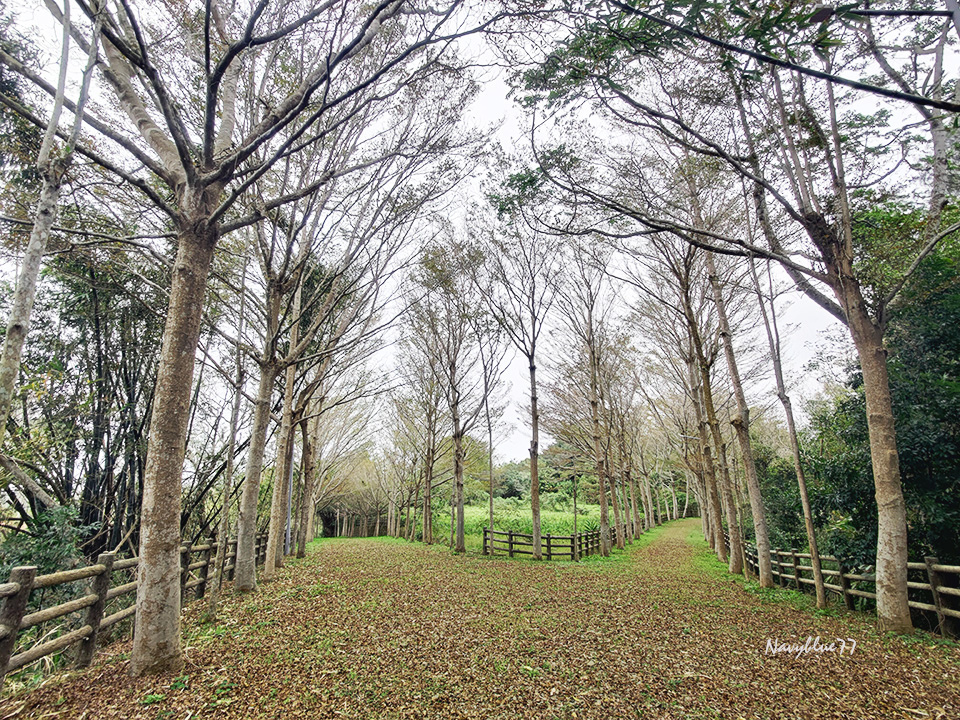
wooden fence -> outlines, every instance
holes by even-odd
[[[914,610],[935,617],[940,634],[946,637],[960,637],[960,565],[942,565],[936,557],[925,557],[923,562],[908,562],[908,589],[910,593],[909,606]],[[855,610],[855,597],[876,601],[876,576],[869,567],[856,567],[832,555],[821,555],[820,560],[825,590],[841,598],[846,608]],[[771,550],[772,573],[781,587],[792,587],[799,590],[815,589],[811,554],[798,552],[796,548],[789,550],[777,549]],[[754,575],[759,572],[757,549],[748,543],[745,547],[747,563]]]
[[[95,654],[99,634],[126,619],[135,617],[136,572],[140,558],[117,559],[113,553],[102,553],[92,566],[38,576],[34,566],[12,568],[8,582],[0,584],[0,684],[7,674],[79,643],[76,664],[81,667],[89,665]],[[180,589],[182,602],[186,603],[191,593],[196,598],[202,598],[209,583],[215,579],[215,562],[218,546],[212,539],[193,545],[182,545],[180,549],[181,563]],[[225,580],[233,580],[237,540],[232,538],[229,542],[224,570]],[[256,564],[263,564],[266,554],[266,534],[256,537]],[[80,595],[72,599],[44,608],[44,600],[51,594],[60,599],[65,595]],[[45,634],[43,625],[61,619],[61,625]],[[16,653],[18,642],[26,646]],[[119,583],[114,582],[114,574],[119,574]],[[49,634],[53,639],[43,639]]]
[[[600,530],[595,530],[571,535],[553,535],[548,533],[541,536],[541,548],[543,556],[547,561],[557,559],[576,560],[582,557],[600,552]],[[483,555],[494,554],[505,551],[510,558],[520,555],[533,555],[533,535],[509,531],[496,531],[484,526],[483,533]],[[616,543],[617,531],[615,526],[610,525],[611,545]]]

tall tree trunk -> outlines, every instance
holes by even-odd
[[[428,545],[433,544],[432,511],[432,489],[435,458],[435,433],[428,420],[427,427],[427,446],[424,459],[424,476],[423,523],[423,542]]]
[[[528,358],[530,382],[531,414],[531,441],[529,451],[530,463],[531,495],[533,559],[542,560],[541,531],[541,520],[538,461],[539,457],[539,416],[535,356],[532,350]]]
[[[313,443],[310,436],[309,420],[300,420],[302,446],[303,488],[300,507],[300,518],[297,539],[296,558],[305,558],[306,546],[310,539],[308,536],[311,510],[314,506],[315,482],[316,470],[313,449]]]
[[[689,502],[690,492],[689,481],[687,481],[684,494],[685,496],[684,505],[682,513],[680,517],[682,518],[686,518],[688,514]]]
[[[717,311],[721,338],[730,378],[737,406],[737,416],[731,420],[737,436],[743,462],[754,527],[758,558],[760,587],[772,588],[774,583],[770,558],[770,543],[763,500],[750,439],[750,426],[749,407],[746,400],[733,347],[732,335],[726,311],[726,307],[713,253],[707,251],[706,256],[710,282]]]
[[[705,493],[707,502],[709,518],[709,524],[712,531],[712,545],[719,559],[724,562],[728,562],[728,555],[726,545],[724,541],[721,514],[721,505],[716,476],[716,468],[714,464],[703,406],[702,394],[694,367],[695,362],[691,356],[687,361],[692,391],[692,397],[698,428],[701,452],[701,461],[704,472]]]
[[[875,326],[865,312],[848,312],[849,325],[859,357],[863,378],[868,430],[878,515],[878,538],[876,566],[877,611],[881,629],[901,633],[911,632],[913,627],[908,603],[907,582],[907,568],[908,556],[906,512],[901,483],[894,418],[886,358],[887,354],[882,342],[882,331]]]
[[[630,501],[632,513],[632,517],[634,526],[634,535],[640,534],[643,530],[636,497],[636,480],[629,463],[625,471],[630,492]]]
[[[644,518],[644,526],[645,532],[654,528],[654,516],[651,499],[652,498],[649,478],[645,473],[641,485],[641,495],[643,504]]]
[[[218,189],[209,189],[196,199],[195,215],[180,220],[178,250],[171,278],[171,290],[158,370],[149,434],[141,511],[136,626],[129,670],[132,675],[179,671],[183,665],[179,627],[180,605],[180,521],[182,474],[195,356],[199,339],[206,284],[218,236],[217,229],[206,222],[219,194]],[[187,191],[184,205],[190,208],[192,199]]]
[[[257,588],[255,547],[257,511],[264,454],[271,413],[271,399],[279,368],[274,362],[262,366],[257,396],[254,405],[254,416],[238,519],[237,547],[235,563],[234,590],[241,592],[250,592]]]
[[[72,29],[69,2],[61,15],[62,37],[59,74],[52,112],[38,153],[36,167],[41,178],[41,186],[35,218],[12,299],[0,361],[0,449],[3,445],[7,423],[13,402],[23,346],[29,326],[42,259],[56,216],[62,182],[73,161],[74,149],[78,143],[84,109],[87,102],[93,69],[97,65],[99,42],[90,42],[86,66],[83,72],[72,131],[61,158],[53,158],[55,139],[65,98],[65,89],[68,72],[69,48]],[[91,37],[96,40],[102,31],[103,13],[97,12]]]
[[[492,418],[489,405],[490,392],[486,392],[484,398],[484,407],[488,438],[488,475],[489,497],[489,528],[492,533],[494,527],[494,478],[493,455],[493,431]],[[492,554],[492,542],[490,548],[490,554]],[[576,517],[574,517],[574,523],[576,523]],[[576,535],[575,529],[573,534]]]
[[[735,575],[743,572],[742,554],[742,543],[739,525],[737,520],[731,481],[725,455],[725,447],[715,409],[709,374],[702,352],[698,347],[697,354],[699,359],[700,377],[700,386],[706,418],[713,438],[714,446],[717,450],[718,465],[720,472],[720,487],[722,495],[721,501],[727,517],[729,544],[729,571]],[[695,339],[695,345],[700,341]]]
[[[265,582],[273,579],[277,568],[282,566],[283,549],[281,537],[283,533],[285,512],[289,501],[290,485],[292,477],[295,430],[293,426],[293,399],[297,364],[288,358],[286,372],[280,434],[271,502],[266,555],[262,577]],[[301,309],[302,283],[298,282],[289,314],[292,321],[289,346],[291,350],[299,343],[299,317]]]
[[[214,579],[209,590],[207,613],[211,620],[216,618],[219,597],[225,572],[227,554],[229,550],[229,539],[230,531],[229,514],[232,494],[237,432],[242,399],[244,378],[242,349],[238,342],[235,354],[235,366],[234,395],[230,419],[224,482],[221,504],[221,516],[219,526],[217,551],[214,568]],[[245,323],[245,286],[247,267],[244,263],[240,286],[239,316],[237,338],[242,337]]]
[[[614,473],[611,471],[612,463],[610,459],[609,444],[609,436],[607,442],[604,448],[604,467],[607,471],[606,476],[609,481],[611,500],[614,517],[614,526],[616,529],[616,535],[615,546],[621,550],[625,548],[625,543],[623,521],[618,494],[617,486]]]
[[[592,342],[588,342],[589,359],[591,376],[590,383],[590,398],[592,429],[592,438],[594,454],[595,468],[598,480],[600,500],[600,526],[601,554],[609,557],[611,545],[605,475],[601,445],[601,436],[599,416],[599,405],[597,371],[595,353]]]
[[[464,457],[463,438],[459,426],[459,414],[455,418],[454,449],[455,486],[454,490],[456,510],[455,517],[456,526],[454,551],[461,554],[465,553],[464,481],[463,474]]]
[[[820,610],[826,607],[826,597],[818,546],[806,482],[802,462],[798,437],[791,401],[787,393],[783,373],[773,294],[770,296],[771,310],[769,316],[754,264],[750,262],[750,268],[768,341],[771,361],[773,365],[778,397],[784,409],[802,508],[808,545],[811,556],[811,563],[816,595],[817,606]]]

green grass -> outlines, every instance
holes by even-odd
[[[529,502],[513,498],[496,498],[494,502],[494,529],[503,532],[510,531],[532,535],[532,512]],[[485,503],[480,505],[466,505],[464,509],[464,523],[466,548],[468,552],[480,553],[482,549],[483,529],[489,526],[489,506]],[[574,517],[571,506],[559,509],[541,509],[541,535],[573,535]],[[451,517],[449,505],[434,505],[433,522],[434,542],[441,547],[445,546],[450,536]],[[598,529],[600,516],[599,505],[578,505],[577,522],[577,532],[583,532]],[[381,537],[377,541],[387,543],[394,542],[401,543],[406,541],[397,538]],[[422,535],[422,517],[417,522],[417,538]],[[322,542],[333,542],[345,540],[347,538],[325,538]]]
[[[496,498],[494,504],[494,529],[501,532],[513,531],[517,533],[532,534],[532,513],[529,502],[513,498]],[[483,546],[483,529],[489,526],[489,506],[485,503],[481,505],[466,505],[464,509],[465,545],[468,553],[481,554]],[[573,534],[574,518],[571,505],[565,509],[541,509],[541,534],[544,539],[547,534],[560,536]],[[435,508],[433,516],[434,538],[434,547],[441,551],[446,550],[450,535],[450,506]],[[599,505],[578,505],[577,522],[577,532],[587,532],[599,528],[600,516]],[[582,562],[594,564],[617,563],[630,555],[614,552],[608,559],[596,554],[582,558]],[[661,526],[640,536],[632,544],[633,549],[645,548],[663,532]],[[405,543],[405,539],[381,536],[369,540],[384,544]],[[312,543],[345,542],[351,538],[320,538]],[[531,560],[530,556],[518,555],[513,560]],[[422,520],[417,527],[418,539],[422,531]]]

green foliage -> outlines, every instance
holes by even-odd
[[[807,544],[798,485],[794,468],[790,460],[777,455],[773,449],[754,438],[752,442],[757,470],[767,516],[770,539],[773,547],[787,548],[792,547],[805,548]]]
[[[909,545],[914,560],[931,553],[945,562],[960,561],[960,360],[960,270],[960,255],[949,245],[925,260],[892,309],[888,334],[890,384],[896,420],[899,457],[908,517]],[[871,564],[876,542],[876,515],[862,383],[859,371],[851,372],[846,392],[813,406],[811,428],[806,447],[814,479],[811,496],[818,527],[824,531],[824,552],[841,554]]]
[[[593,82],[617,88],[635,71],[630,64],[638,58],[656,58],[687,46],[703,37],[790,61],[807,61],[813,52],[823,56],[841,43],[837,26],[826,23],[818,25],[810,22],[815,6],[807,3],[771,3],[754,0],[740,0],[729,3],[711,3],[698,0],[672,0],[668,2],[635,2],[621,4],[619,10],[597,12],[589,16],[567,37],[560,41],[540,66],[520,74],[513,82],[528,93],[524,98],[525,104],[569,102],[592,90]],[[740,72],[746,79],[757,79],[757,72],[744,55],[726,50],[723,57],[724,69]],[[841,18],[851,6],[836,9]]]
[[[0,167],[11,180],[12,189],[15,194],[22,193],[24,189],[37,190],[40,179],[35,165],[42,140],[42,131],[37,127],[4,105],[0,105]],[[6,3],[0,3],[0,50],[22,62],[33,70],[37,70],[39,65],[38,52],[33,42],[14,28],[14,18],[7,14]],[[20,75],[9,70],[5,64],[0,64],[0,93],[20,104],[30,108],[28,85]]]
[[[881,196],[872,191],[861,193],[857,199],[852,225],[854,236],[856,274],[869,301],[876,307],[899,281],[924,242],[923,235],[926,213],[922,208],[914,207],[895,199]]]
[[[96,528],[80,525],[77,510],[71,506],[61,506],[45,511],[32,520],[25,530],[7,535],[0,544],[0,576],[6,578],[13,567],[32,564],[38,568],[38,574],[50,573],[69,568],[81,560],[83,556],[79,548],[81,539]]]

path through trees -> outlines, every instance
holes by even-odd
[[[0,703],[0,718],[27,704],[16,717],[36,717],[55,709],[61,717],[82,717],[85,709],[96,708],[98,717],[152,718],[167,717],[282,718],[467,718],[754,717],[857,718],[956,717],[960,710],[960,651],[954,646],[880,635],[869,616],[818,617],[774,595],[745,591],[739,580],[734,583],[697,537],[699,520],[674,522],[647,535],[622,554],[573,565],[454,555],[436,548],[390,540],[327,540],[305,559],[290,563],[260,594],[226,599],[217,625],[186,621],[184,673],[132,680],[125,676],[124,646],[104,653],[89,672],[51,682],[28,695]],[[855,639],[856,651],[791,654],[768,654],[767,640],[801,644],[809,637]]]

